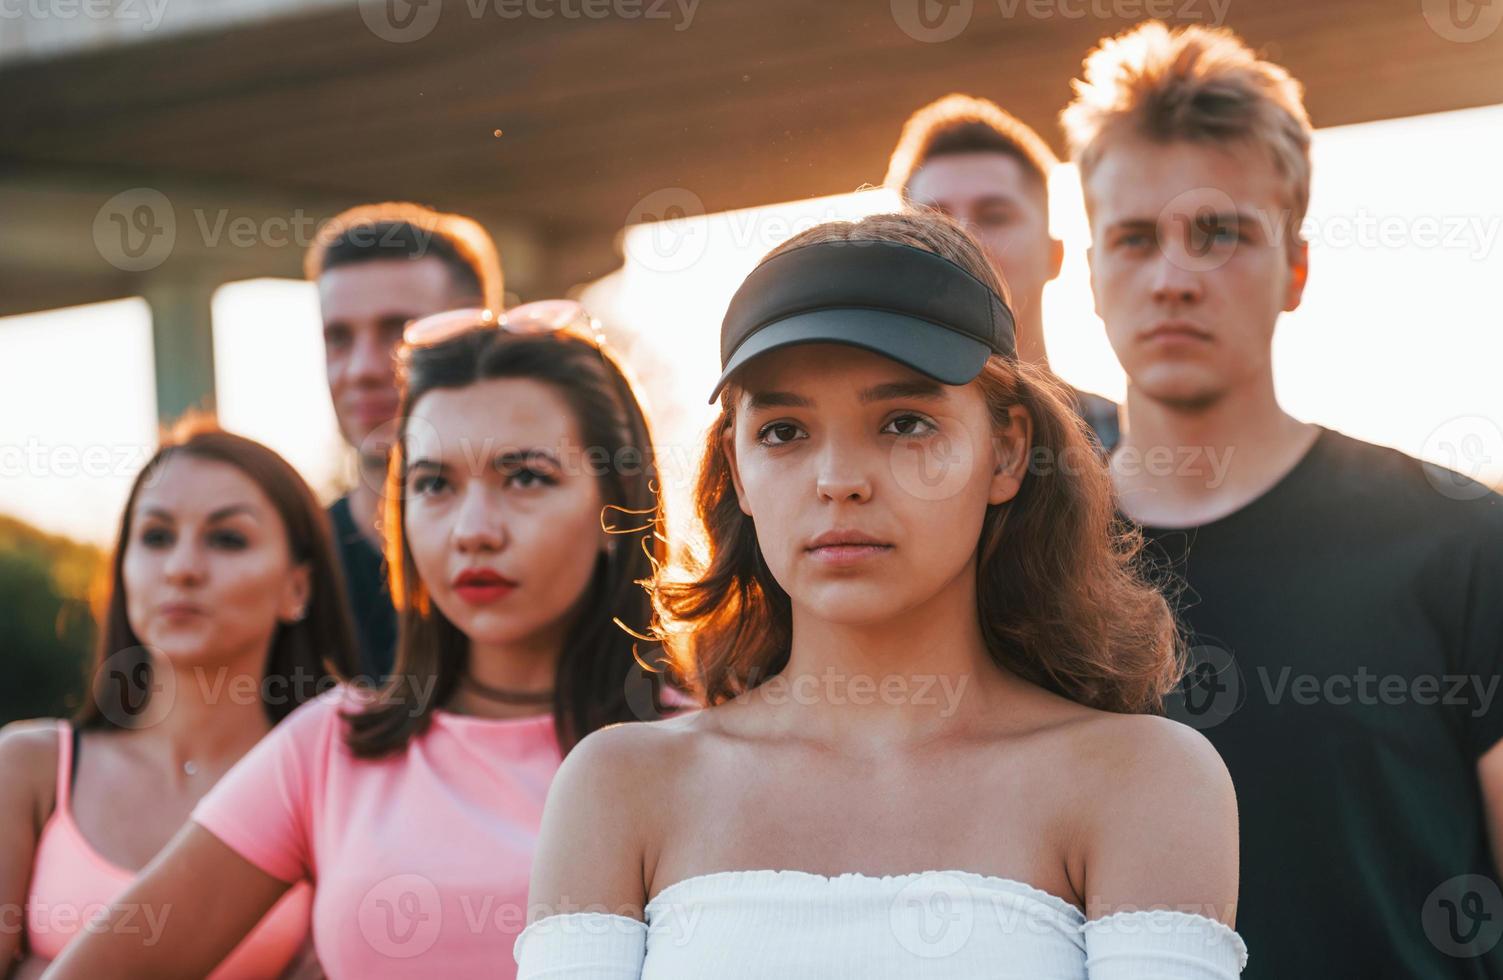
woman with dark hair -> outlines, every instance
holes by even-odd
[[[546,790],[564,754],[581,738],[606,724],[657,716],[661,674],[644,670],[630,625],[647,628],[653,617],[645,583],[665,556],[648,423],[621,368],[601,346],[596,325],[574,304],[560,301],[524,306],[497,320],[481,309],[440,314],[409,325],[401,357],[402,411],[388,478],[387,553],[400,622],[395,670],[379,692],[342,688],[297,711],[196,809],[189,830],[125,898],[133,904],[179,908],[152,946],[113,930],[93,936],[59,964],[57,977],[194,977],[243,936],[248,925],[295,882],[314,881],[313,938],[320,962],[331,977],[510,976],[510,945],[525,921],[526,884]]]
[[[17,722],[0,735],[0,882],[0,907],[26,910],[23,932],[0,930],[0,964],[21,956],[14,977],[35,976],[89,927],[89,915],[116,900],[174,835],[205,792],[297,705],[332,686],[331,670],[348,671],[354,644],[329,529],[317,499],[295,470],[272,450],[195,418],[180,423],[136,478],[128,497],[112,559],[110,584],[88,698],[73,720]],[[293,961],[308,934],[311,893],[304,886],[248,921],[246,940],[203,966],[218,980],[276,976]],[[143,907],[133,916],[147,935],[169,910]]]
[[[678,668],[710,707],[678,721],[616,727],[587,738],[564,764],[549,795],[530,894],[531,923],[514,946],[522,978],[616,980],[865,977],[1208,980],[1236,976],[1246,956],[1232,923],[1238,875],[1235,796],[1221,760],[1197,732],[1152,714],[1181,673],[1175,624],[1165,599],[1132,571],[1137,540],[1115,529],[1109,480],[1061,381],[1017,359],[1009,308],[979,246],[948,218],[908,213],[823,225],[798,236],[766,257],[733,297],[722,330],[721,416],[711,429],[696,500],[711,548],[694,578],[659,581],[660,630],[683,630],[690,641]]]

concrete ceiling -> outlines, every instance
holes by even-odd
[[[955,89],[995,98],[1059,146],[1056,118],[1084,54],[1099,36],[1128,28],[1147,13],[1167,13],[1171,23],[1224,21],[1304,81],[1314,124],[1328,126],[1503,102],[1503,4],[1452,0],[671,0],[357,0],[299,6],[279,0],[265,14],[101,43],[47,45],[0,61],[0,214],[0,314],[129,294],[139,275],[102,255],[94,232],[101,205],[120,192],[142,187],[158,190],[173,204],[180,245],[161,269],[198,276],[297,275],[301,249],[294,226],[363,200],[410,199],[478,215],[499,234],[513,286],[525,295],[549,292],[607,273],[620,263],[615,240],[622,226],[681,211],[717,211],[840,192],[879,181],[902,120],[917,105]],[[289,225],[286,243],[262,233],[241,249],[212,233],[220,216]]]

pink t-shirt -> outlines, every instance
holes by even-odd
[[[197,805],[192,818],[266,873],[286,881],[314,880],[313,933],[317,954],[329,978],[470,977],[515,978],[512,943],[525,925],[529,876],[546,793],[562,759],[550,714],[498,721],[435,711],[430,727],[400,753],[376,760],[356,760],[344,743],[339,711],[359,704],[346,690],[339,688],[298,708],[237,764]]]

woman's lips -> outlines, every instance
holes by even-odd
[[[866,544],[836,544],[809,549],[807,553],[812,559],[825,565],[834,566],[854,565],[887,554],[892,550],[891,546]]]
[[[494,602],[508,595],[515,590],[515,586],[508,584],[497,583],[489,585],[471,584],[455,587],[455,593],[463,600],[473,605],[482,605]]]
[[[462,572],[453,582],[454,592],[463,600],[474,605],[483,605],[497,601],[515,591],[518,584],[489,569],[473,569]]]

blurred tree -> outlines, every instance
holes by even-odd
[[[90,607],[91,592],[106,571],[106,556],[102,549],[43,532],[17,519],[0,516],[0,724],[21,718],[69,715],[84,696],[86,673],[97,628]]]

